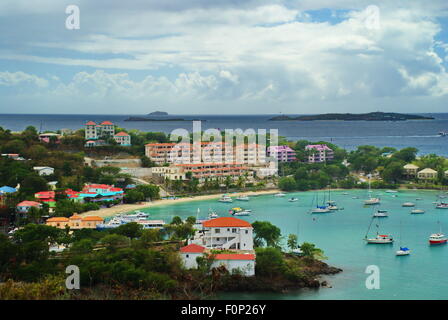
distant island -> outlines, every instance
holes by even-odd
[[[181,118],[155,118],[137,117],[130,117],[124,120],[125,121],[191,121]]]
[[[166,112],[158,111],[154,111],[156,112],[152,112],[147,115],[149,116],[166,116],[170,115]]]
[[[360,114],[344,113],[333,113],[314,115],[307,115],[294,117],[285,115],[276,116],[268,120],[275,121],[289,121],[291,120],[300,121],[332,120],[349,121],[395,121],[418,120],[433,120],[434,118],[425,116],[405,114],[396,113],[374,112],[369,113]]]

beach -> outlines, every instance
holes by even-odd
[[[196,196],[173,199],[165,199],[157,200],[150,202],[144,202],[136,204],[127,204],[117,205],[110,208],[102,208],[98,210],[88,211],[78,215],[83,216],[98,216],[104,218],[141,209],[164,205],[176,204],[186,202],[218,199],[225,193],[219,193],[213,194]],[[253,191],[232,193],[228,195],[236,197],[243,196],[254,196],[270,194],[275,194],[281,191],[278,189],[271,189],[269,190]]]

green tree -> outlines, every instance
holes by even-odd
[[[293,234],[289,234],[288,236],[287,245],[288,247],[291,251],[297,248],[298,246],[298,239],[297,235]]]
[[[281,251],[277,248],[267,247],[269,248],[256,248],[256,252],[257,262],[255,266],[255,273],[259,276],[263,277],[264,276],[270,277],[274,277],[284,273],[285,269],[285,263]]]
[[[279,179],[278,185],[281,190],[287,191],[291,191],[296,189],[297,187],[296,182],[293,177],[283,177]]]
[[[252,224],[255,235],[254,239],[256,243],[260,246],[264,243],[269,247],[278,247],[281,235],[281,232],[279,228],[267,221],[256,221]]]
[[[306,242],[304,242],[300,247],[301,250],[303,254],[303,256],[308,257],[314,259],[325,259],[325,257],[323,255],[323,250],[316,248],[314,244]]]
[[[113,229],[111,233],[122,235],[127,237],[133,239],[140,237],[142,234],[143,226],[135,222],[131,222],[118,226],[119,227]]]

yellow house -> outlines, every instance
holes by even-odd
[[[434,180],[436,179],[438,174],[437,171],[430,168],[426,168],[420,171],[419,171],[417,175],[418,179],[425,180]]]
[[[417,165],[411,164],[405,164],[407,165],[403,166],[405,173],[405,175],[409,176],[413,176],[413,177],[417,176],[418,171],[419,167]]]
[[[63,229],[68,225],[72,229],[81,229],[86,228],[95,229],[97,225],[103,223],[104,219],[100,217],[96,216],[92,216],[82,217],[79,215],[74,215],[69,218],[61,217],[56,217],[50,218],[46,220],[46,225],[47,225]]]
[[[69,223],[69,219],[65,217],[53,217],[46,220],[46,225],[51,226],[58,228],[65,229],[66,225],[70,224]]]

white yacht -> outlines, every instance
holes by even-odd
[[[415,207],[415,204],[411,202],[406,202],[402,204],[402,207]]]
[[[248,201],[251,199],[247,196],[240,196],[236,198],[236,200],[241,201]]]
[[[273,196],[275,197],[283,197],[287,195],[284,193],[278,193]]]
[[[232,203],[233,201],[233,199],[229,196],[225,194],[217,201],[227,203]]]

